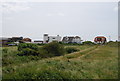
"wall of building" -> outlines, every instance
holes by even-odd
[[[82,42],[81,43],[81,38],[79,37],[66,37],[68,36],[64,37],[63,38],[62,42],[65,43],[76,43],[81,44]]]
[[[74,43],[78,43],[81,44],[81,38],[74,38],[72,42]]]
[[[55,36],[49,36],[48,34],[44,34],[43,41],[43,43],[49,43],[53,41],[59,41],[57,42],[61,41],[61,37],[59,35]]]

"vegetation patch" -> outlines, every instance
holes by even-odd
[[[38,50],[38,46],[36,44],[26,43],[20,43],[18,46],[18,51],[22,51],[23,49],[27,48],[35,50]]]
[[[65,47],[66,53],[72,53],[80,50],[77,49],[72,47],[67,47],[66,49]]]
[[[108,45],[110,44],[95,46],[97,45],[91,45],[73,46],[75,45],[67,46],[63,45],[63,48],[61,45],[61,43],[59,48],[56,48],[56,43],[55,41],[54,44],[53,43],[48,45],[47,44],[40,47],[40,48],[38,47],[37,51],[39,54],[38,56],[30,55],[25,55],[21,56],[17,55],[18,52],[17,47],[5,47],[2,49],[8,49],[7,52],[3,52],[3,63],[5,63],[2,68],[3,75],[3,79],[41,79],[39,80],[46,79],[59,79],[63,80],[68,79],[74,80],[72,79],[118,79],[118,49],[117,45],[111,46],[113,45]],[[65,52],[67,47],[73,47],[80,50],[81,51],[69,54],[64,55],[65,53],[62,53],[58,51],[58,55],[55,54],[57,53],[52,51],[55,51],[51,48],[58,49],[60,49],[61,46]],[[35,50],[30,48],[29,48],[25,48],[20,51],[22,51],[26,49]],[[47,57],[51,57],[49,56],[50,54],[52,58],[44,58],[45,56]],[[54,47],[53,45],[55,44],[55,46]],[[52,45],[53,46],[53,47],[50,46]],[[43,53],[43,58],[42,56]],[[82,57],[80,56],[83,55]],[[57,46],[59,46],[58,44]],[[62,55],[64,56],[61,56]]]

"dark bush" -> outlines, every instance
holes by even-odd
[[[78,49],[71,47],[67,47],[66,50],[67,53],[72,53],[78,51]]]
[[[26,48],[29,48],[34,50],[38,50],[38,46],[36,44],[26,43],[20,43],[18,46],[18,51],[20,51]]]
[[[46,50],[42,48],[40,48],[38,52],[40,57],[43,58],[45,58],[50,57],[50,56]]]
[[[45,54],[52,57],[53,56],[57,56],[64,55],[65,52],[64,47],[64,46],[55,41],[53,42],[52,42],[43,46],[42,49],[43,49],[42,52],[44,50],[45,53],[43,54]]]
[[[46,45],[43,43],[39,44],[41,43],[36,44],[40,46]]]
[[[59,42],[60,44],[65,45],[81,45],[83,44],[77,43],[67,43]]]
[[[82,45],[94,45],[96,44],[90,41],[86,41],[82,43],[84,44]]]
[[[9,51],[7,50],[9,49],[5,48],[1,50],[3,51],[1,52],[7,53]]]
[[[18,55],[21,56],[28,56],[29,55],[38,56],[39,53],[35,50],[28,48],[24,48],[26,49],[21,49],[23,50],[19,51]]]
[[[38,56],[42,58],[44,58],[58,56],[64,55],[65,51],[64,46],[60,44],[59,43],[54,41],[55,42],[53,42],[43,45],[44,46],[40,48],[39,49],[37,45],[33,44],[22,43],[18,45],[18,51],[19,49],[18,55],[21,56],[30,56],[30,55],[34,56]]]

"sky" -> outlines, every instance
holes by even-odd
[[[93,41],[93,39],[97,36],[105,36],[109,41],[109,35],[112,41],[113,40],[117,40],[118,38],[118,2],[3,2],[1,8],[2,6],[2,21],[0,21],[1,24],[2,22],[2,32],[0,32],[0,34],[4,37],[10,37],[19,36],[28,37],[34,40],[41,40],[43,39],[43,35],[44,33],[48,33],[50,35],[59,35],[63,37],[66,36],[80,36],[82,40],[86,41],[88,40]]]

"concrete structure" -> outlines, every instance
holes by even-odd
[[[80,41],[82,41],[80,37],[78,36],[72,37],[74,36],[70,37],[66,37],[68,36],[64,37],[63,38],[62,42],[65,43],[76,43],[81,44],[82,42]]]
[[[96,38],[95,36],[94,42],[97,44],[105,44],[107,42],[106,37],[102,36],[97,36]]]
[[[49,43],[53,41],[57,41],[60,42],[61,41],[61,37],[59,35],[55,36],[49,36],[48,34],[44,34],[43,39],[43,43]]]

